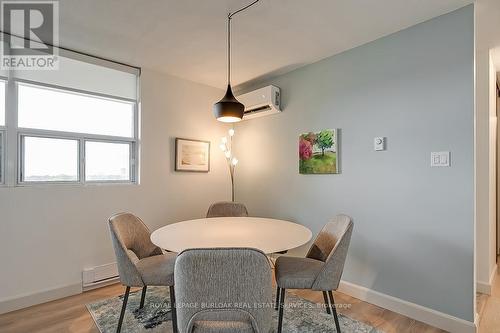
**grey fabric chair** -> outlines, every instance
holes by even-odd
[[[131,287],[142,287],[142,293],[141,297],[140,308],[143,308],[146,294],[147,286],[170,286],[170,298],[171,304],[175,306],[174,281],[174,267],[176,255],[172,253],[163,254],[162,250],[153,244],[150,239],[150,231],[141,219],[130,213],[120,213],[109,218],[109,226],[113,245],[117,260],[117,264],[121,283],[126,286],[126,289],[117,329],[117,332],[120,332]],[[176,318],[175,307],[172,306],[172,317],[173,331],[176,332]]]
[[[327,307],[327,314],[333,314],[337,332],[340,333],[340,327],[332,291],[337,289],[341,278],[353,228],[353,223],[350,217],[343,215],[338,215],[330,222],[325,225],[318,235],[305,258],[289,257],[279,257],[276,262],[275,270],[277,285],[276,305],[279,309],[278,324],[278,333],[280,333],[282,328],[285,294],[286,289],[309,289],[319,291],[323,291],[324,300]]]
[[[247,217],[248,213],[247,209],[244,205],[240,203],[230,202],[218,202],[211,205],[208,210],[206,217],[208,218],[219,217]]]
[[[175,265],[175,290],[177,301],[180,305],[177,310],[179,333],[270,333],[272,324],[272,273],[269,263],[265,254],[258,250],[245,248],[218,248],[216,249],[192,249],[184,251],[178,256]]]

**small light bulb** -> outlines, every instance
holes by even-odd
[[[220,146],[220,148],[223,152],[226,151],[226,145],[224,144],[220,144],[219,148]]]
[[[238,159],[237,158],[233,158],[231,163],[232,163],[233,166],[236,166],[238,162]]]
[[[230,151],[226,151],[225,154],[226,158],[230,158],[231,154],[231,152]]]
[[[234,136],[235,132],[234,129],[229,129],[229,131],[228,132],[231,137]]]
[[[226,144],[227,142],[227,137],[222,137],[221,140],[222,143]]]

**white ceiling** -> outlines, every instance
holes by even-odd
[[[60,0],[60,44],[65,47],[138,66],[158,70],[184,78],[221,88],[225,87],[226,67],[226,16],[228,11],[237,9],[251,0],[146,0]],[[263,0],[233,19],[233,83],[237,84],[265,76],[279,74],[338,53],[459,8],[472,2],[472,0]]]

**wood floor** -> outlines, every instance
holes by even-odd
[[[479,325],[478,333],[500,333],[500,271],[498,271],[493,281],[492,286],[491,295],[489,296],[482,294],[478,294],[477,299],[477,310],[480,318]],[[500,263],[500,256],[497,260],[497,263]]]
[[[124,293],[124,287],[116,284],[77,295],[39,305],[5,314],[0,316],[0,333],[33,333],[38,332],[63,333],[67,332],[76,333],[99,333],[85,305],[96,301]],[[340,293],[334,293],[336,304],[341,305],[339,312],[353,318],[369,324],[387,333],[431,333],[443,331],[401,315],[370,304]],[[318,303],[324,302],[322,293],[309,291],[296,291],[290,290],[299,296]]]

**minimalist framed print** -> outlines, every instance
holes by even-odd
[[[194,140],[192,139],[176,138],[175,143],[175,171],[196,172],[209,172],[210,168],[210,141]]]

